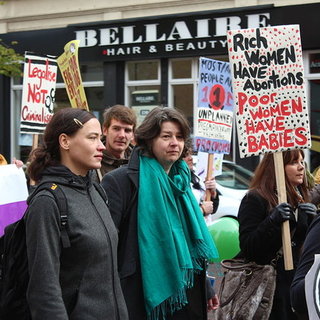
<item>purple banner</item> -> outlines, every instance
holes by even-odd
[[[20,219],[23,215],[27,207],[27,205],[26,201],[22,201],[18,202],[14,202],[8,204],[0,205],[0,235],[1,237],[4,233],[4,228],[8,225]]]

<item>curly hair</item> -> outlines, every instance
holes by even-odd
[[[153,139],[160,135],[162,123],[168,121],[176,123],[180,126],[181,133],[183,137],[185,144],[180,158],[185,157],[188,151],[190,144],[190,127],[188,122],[184,115],[177,109],[166,107],[156,107],[149,112],[142,123],[136,130],[135,134],[135,138],[136,144],[142,148],[144,152],[153,157],[154,157],[152,150],[152,143]]]

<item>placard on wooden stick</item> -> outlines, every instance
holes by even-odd
[[[207,172],[207,179],[211,179],[213,174],[213,153],[229,154],[230,150],[231,139],[233,119],[233,98],[231,84],[230,64],[227,62],[204,58],[200,58],[199,63],[198,107],[196,110],[194,120],[194,130],[195,134],[194,141],[194,150],[208,153]],[[206,193],[206,200],[210,200],[211,196],[210,191]]]
[[[300,32],[298,24],[283,26],[234,30],[228,31],[227,38],[235,102],[237,130],[239,145],[239,153],[242,158],[270,152],[276,153],[274,155],[279,203],[283,202],[286,193],[285,186],[283,163],[281,152],[298,148],[310,148],[311,144],[308,111],[306,103],[305,84],[304,78]],[[293,267],[290,262],[292,260],[289,224],[285,223],[283,227],[283,247],[285,258],[285,269],[289,271]]]

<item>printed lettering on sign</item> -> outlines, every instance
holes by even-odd
[[[198,107],[195,119],[195,133],[194,150],[210,153],[219,153],[228,154],[230,151],[230,147],[233,118],[233,98],[231,82],[230,64],[226,62],[204,58],[200,58],[199,67]]]
[[[228,46],[235,100],[237,131],[238,135],[240,156],[258,155],[262,153],[282,151],[298,148],[310,148],[311,144],[308,113],[306,99],[300,34],[299,25],[282,26],[252,29],[233,30],[228,32]]]

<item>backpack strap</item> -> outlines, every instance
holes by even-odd
[[[33,192],[28,200],[29,203],[33,197],[39,192],[42,190],[47,190],[51,192],[51,193],[54,197],[58,207],[60,215],[60,221],[61,239],[63,248],[68,248],[71,246],[69,237],[68,232],[68,213],[67,200],[65,194],[60,186],[55,183],[49,182],[46,182],[39,184]]]

